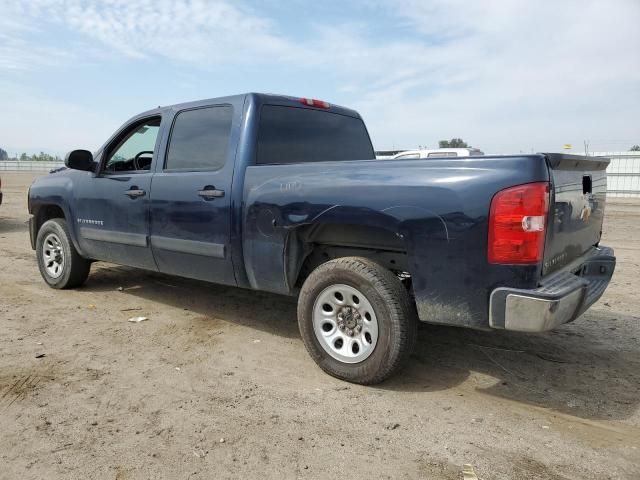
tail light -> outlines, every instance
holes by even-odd
[[[491,202],[489,221],[488,250],[488,262],[496,264],[533,264],[538,263],[543,259],[546,222],[549,203],[549,195],[550,187],[548,182],[538,182],[511,187],[496,193]]]
[[[330,108],[330,104],[327,102],[321,100],[306,98],[300,98],[299,101],[303,104],[309,106],[326,109]]]

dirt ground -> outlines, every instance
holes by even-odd
[[[0,211],[0,479],[264,478],[405,478],[462,479],[462,464],[471,464],[479,479],[636,479],[640,477],[640,297],[637,284],[640,271],[640,201],[609,201],[603,243],[615,248],[619,263],[610,288],[594,307],[574,323],[545,334],[489,333],[422,325],[416,352],[408,369],[379,387],[353,386],[325,375],[309,358],[296,330],[295,299],[208,284],[106,264],[94,264],[87,286],[73,291],[55,291],[42,282],[28,239],[26,193],[34,175],[1,172],[4,198]],[[131,323],[126,320],[135,314],[150,317],[145,323]]]

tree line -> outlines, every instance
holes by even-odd
[[[0,161],[12,160],[27,161],[55,161],[60,162],[64,159],[56,155],[52,155],[42,152],[35,154],[29,155],[23,152],[17,157],[10,158],[6,150],[0,148]],[[449,141],[443,140],[439,141],[439,148],[466,148],[470,146],[465,141],[460,138],[454,138]],[[634,145],[629,148],[629,151],[640,151],[640,145]]]
[[[450,140],[441,140],[437,143],[439,143],[439,148],[471,148],[463,139],[459,138],[453,138]],[[630,146],[629,151],[640,151],[640,145],[636,145]]]
[[[438,142],[439,146],[439,148],[470,148],[470,144],[469,146],[463,139],[459,138],[453,138],[450,140],[441,140]]]
[[[56,155],[52,155],[42,152],[38,154],[32,154],[30,155],[24,152],[14,157],[9,157],[8,152],[0,147],[0,161],[12,160],[27,161],[43,161],[60,162],[64,159]]]

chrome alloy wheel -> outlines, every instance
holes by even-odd
[[[318,295],[313,308],[313,326],[315,335],[322,348],[335,359],[345,363],[360,363],[370,356],[374,349],[378,338],[378,322],[372,306],[366,297],[357,289],[343,284],[335,284],[326,288]]]
[[[44,265],[48,275],[53,278],[57,278],[61,276],[64,270],[65,263],[64,252],[59,237],[54,233],[50,233],[45,237],[42,247],[42,256],[44,261]]]

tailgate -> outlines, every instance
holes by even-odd
[[[549,165],[552,190],[551,195],[549,227],[545,243],[542,275],[546,275],[558,270],[583,254],[599,242],[601,237],[607,186],[606,169],[609,163],[607,158],[559,154],[545,154]]]

